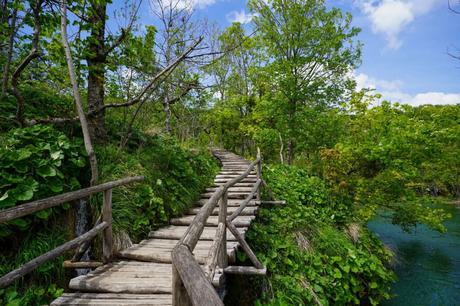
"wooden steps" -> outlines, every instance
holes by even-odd
[[[168,306],[172,305],[172,298],[171,294],[124,294],[102,293],[64,293],[63,295],[54,301],[51,305],[95,305],[128,306],[132,305],[139,306],[150,306],[155,305]]]
[[[179,240],[185,233],[188,227],[189,226],[178,226],[172,225],[165,228],[160,229],[149,233],[149,238],[155,238],[168,239]],[[201,236],[199,240],[213,240],[216,232],[216,227],[205,227]],[[227,240],[230,241],[236,241],[236,240],[232,233],[227,229]],[[246,232],[247,228],[243,227],[239,227],[238,229],[240,233],[244,236],[245,232]]]
[[[172,275],[171,254],[172,250],[183,236],[197,213],[208,200],[218,187],[245,172],[250,163],[235,154],[223,151],[215,151],[215,155],[222,161],[222,171],[217,175],[213,184],[202,195],[200,200],[184,216],[171,219],[169,226],[150,232],[147,239],[136,244],[115,254],[118,260],[98,268],[85,275],[73,278],[70,282],[69,287],[75,293],[66,293],[51,304],[52,306],[63,305],[162,305],[167,306],[172,305]],[[193,253],[199,264],[204,264],[215,236],[218,223],[219,206],[217,206],[209,217],[199,240]],[[252,171],[249,176],[229,189],[228,196],[228,214],[235,212],[243,200],[249,195],[257,180],[256,172]],[[257,213],[259,203],[254,199],[249,202],[247,206],[233,222],[243,236]],[[227,252],[229,263],[234,263],[239,245],[232,233],[228,229],[227,234]]]

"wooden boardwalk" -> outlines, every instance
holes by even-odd
[[[171,254],[172,250],[182,237],[195,216],[217,188],[243,173],[248,167],[250,163],[239,156],[225,151],[217,150],[213,152],[222,163],[221,171],[216,177],[213,186],[209,188],[202,195],[195,207],[189,210],[187,215],[170,220],[170,225],[150,233],[148,239],[118,253],[115,261],[100,267],[85,275],[74,278],[70,281],[69,287],[74,293],[65,293],[50,305],[172,305],[172,265]],[[212,214],[207,220],[204,230],[193,253],[196,259],[200,264],[204,264],[216,233],[219,209],[215,208]],[[252,171],[250,175],[228,190],[228,214],[231,215],[245,198],[249,195],[257,180],[256,172]],[[259,202],[253,199],[233,221],[239,232],[244,235],[257,211]],[[227,229],[227,252],[230,265],[235,262],[235,254],[239,244],[231,232]]]

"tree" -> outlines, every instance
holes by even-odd
[[[157,42],[158,60],[159,65],[163,67],[169,66],[175,58],[184,52],[190,44],[197,40],[201,36],[201,32],[196,24],[192,23],[193,12],[192,8],[180,0],[154,0],[151,5],[155,14],[158,18],[160,22],[159,33]],[[178,101],[199,85],[197,79],[190,71],[192,68],[185,60],[177,66],[175,70],[162,85],[160,88],[161,99],[163,105],[165,132],[171,135],[172,131],[172,105]]]
[[[320,109],[339,102],[347,91],[353,88],[353,83],[348,76],[358,63],[360,58],[360,45],[352,42],[359,30],[351,26],[351,14],[344,15],[339,9],[327,9],[324,1],[310,0],[249,0],[249,6],[254,16],[254,22],[257,29],[258,49],[267,57],[261,73],[271,85],[265,86],[270,92],[263,93],[275,105],[271,108],[277,113],[269,115],[274,119],[276,127],[283,135],[287,141],[288,157],[288,163],[293,163],[296,143],[305,135],[299,134],[299,127],[305,124],[305,112],[309,109]]]
[[[97,185],[98,180],[98,173],[97,160],[94,151],[87,121],[85,113],[83,107],[78,85],[77,78],[74,67],[74,64],[67,36],[67,9],[65,0],[61,0],[60,6],[61,16],[61,37],[67,63],[75,102],[82,130],[86,152],[87,152],[90,164],[91,172],[91,186]]]

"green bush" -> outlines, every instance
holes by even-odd
[[[363,301],[375,305],[382,300],[389,298],[390,287],[394,279],[394,275],[386,266],[391,256],[370,232],[354,223],[353,208],[341,202],[329,191],[324,183],[316,177],[308,176],[305,171],[296,167],[274,166],[264,168],[264,176],[277,198],[288,201],[284,208],[261,209],[258,222],[254,223],[247,235],[250,244],[254,246],[258,257],[269,270],[268,280],[273,290],[272,295],[266,292],[257,303],[273,305],[304,305],[321,303],[325,305],[340,305],[359,304]],[[354,235],[347,229],[354,227]]]
[[[83,149],[82,142],[78,139],[72,141],[64,134],[49,126],[36,125],[32,127],[20,129],[14,129],[3,135],[0,139],[0,209],[10,208],[25,202],[42,198],[80,188],[79,179],[82,175],[86,162],[85,153]],[[60,206],[38,212],[30,216],[13,220],[6,225],[0,225],[0,237],[6,237],[18,230],[23,231],[29,229],[34,222],[45,221],[56,211],[61,211]]]
[[[182,214],[199,196],[203,189],[209,185],[218,169],[216,160],[207,153],[199,151],[195,152],[182,148],[177,142],[172,139],[159,136],[148,137],[137,149],[121,150],[116,145],[106,145],[97,148],[101,180],[108,181],[130,176],[142,175],[146,177],[143,182],[121,187],[114,190],[113,197],[113,206],[114,228],[117,232],[123,231],[129,234],[131,238],[138,239],[145,238],[149,231],[167,223],[170,217]]]

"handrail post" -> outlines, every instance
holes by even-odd
[[[261,180],[262,176],[262,162],[260,149],[258,146],[257,151],[257,159],[259,160],[257,164],[257,179],[260,180]],[[260,201],[261,199],[261,188],[258,188],[256,197],[257,201]]]
[[[172,306],[191,306],[192,304],[189,296],[182,280],[177,270],[173,259],[172,262]]]
[[[228,189],[226,188],[224,192],[220,201],[219,214],[218,222],[223,224],[224,228],[224,230],[222,238],[222,242],[220,245],[220,249],[218,253],[218,266],[223,269],[227,267],[228,266],[227,245],[227,235],[226,220],[227,216],[228,196]]]
[[[108,224],[107,228],[104,229],[103,234],[103,259],[104,263],[110,262],[112,260],[113,250],[113,243],[112,220],[112,189],[109,189],[103,192],[102,221]]]

